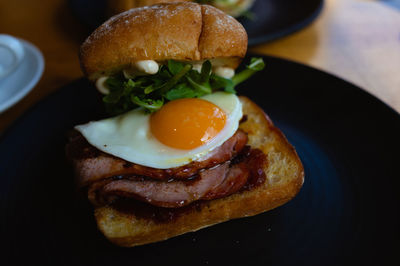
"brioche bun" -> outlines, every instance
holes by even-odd
[[[176,3],[167,3],[132,9],[111,18],[94,31],[81,46],[80,59],[82,69],[91,81],[103,76],[112,75],[130,66],[135,62],[141,60],[154,60],[161,63],[169,59],[184,61],[199,61],[208,59],[215,60],[221,65],[233,68],[237,67],[247,51],[247,34],[242,25],[232,17],[211,6],[198,4],[190,2],[180,2]]]

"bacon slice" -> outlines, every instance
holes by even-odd
[[[200,199],[208,200],[225,197],[234,193],[240,190],[246,183],[250,175],[250,171],[245,163],[241,161],[241,163],[234,165],[230,168],[228,173],[224,181],[215,188],[211,190]]]
[[[153,180],[137,177],[123,177],[119,180],[110,179],[94,183],[89,190],[89,198],[94,205],[104,205],[113,202],[117,197],[128,198],[133,198],[160,207],[173,208],[182,207],[200,199],[205,200],[220,198],[230,195],[240,190],[246,183],[250,175],[250,170],[247,166],[246,162],[230,165],[230,161],[212,168],[201,171],[195,179],[187,181],[175,180],[170,182]]]
[[[219,186],[212,190],[202,197],[202,199],[207,200],[215,199],[225,197],[232,194],[242,190],[250,190],[264,183],[266,179],[266,175],[264,169],[267,164],[267,159],[264,153],[259,149],[251,149],[250,146],[246,146],[242,151],[240,155],[234,158],[231,162],[231,167],[227,176],[223,182]]]
[[[84,137],[77,131],[71,136],[70,141],[67,146],[67,156],[73,162],[76,175],[78,179],[78,185],[82,187],[92,183],[112,176],[129,175],[134,175],[145,176],[154,179],[167,181],[172,178],[177,179],[188,179],[199,172],[201,169],[210,168],[227,161],[241,152],[248,141],[247,134],[239,129],[235,134],[219,147],[215,149],[200,161],[195,161],[180,167],[165,169],[157,169],[128,162],[124,160],[102,152],[88,143]]]
[[[153,180],[141,180],[137,178],[112,181],[104,185],[99,192],[102,199],[106,198],[105,202],[110,201],[107,197],[111,196],[111,202],[114,196],[117,196],[129,198],[134,198],[151,204],[156,206],[169,208],[182,207],[202,198],[206,194],[214,189],[224,182],[229,172],[229,162],[225,162],[225,163],[212,168],[201,171],[195,179],[190,181],[182,181],[178,180],[169,182]]]
[[[179,180],[163,181],[150,179],[145,177],[133,176],[120,176],[112,177],[92,183],[89,188],[88,197],[94,205],[99,206],[108,204],[119,198],[133,198],[150,204],[157,207],[176,208],[185,206],[197,200],[210,200],[225,197],[242,190],[249,190],[263,183],[266,177],[263,169],[267,163],[266,155],[259,149],[251,149],[247,145],[240,154],[231,160],[212,168],[201,170],[196,176],[189,180]]]
[[[112,203],[117,199],[130,198],[145,202],[157,207],[166,208],[179,208],[198,200],[210,200],[225,197],[241,190],[251,189],[266,180],[263,168],[266,162],[266,156],[259,149],[252,149],[246,145],[248,139],[247,134],[239,130],[222,145],[211,152],[201,161],[195,161],[183,166],[169,169],[156,169],[131,163],[111,155],[105,153],[90,145],[79,132],[75,132],[67,146],[67,155],[73,163],[79,186],[88,186],[88,198],[96,207]]]

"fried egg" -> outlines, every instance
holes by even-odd
[[[81,125],[75,127],[86,139],[92,145],[104,152],[137,164],[160,169],[164,169],[181,166],[206,157],[208,153],[221,145],[235,133],[238,128],[242,113],[242,106],[237,96],[233,94],[222,92],[218,92],[198,98],[187,98],[170,101],[159,110],[151,115],[141,108],[135,109],[118,116]]]

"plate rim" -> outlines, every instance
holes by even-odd
[[[289,26],[282,30],[277,30],[265,36],[249,38],[248,45],[249,47],[261,44],[270,42],[274,40],[277,40],[290,34],[297,32],[311,24],[319,15],[323,9],[325,5],[325,4],[324,0],[319,0],[319,4],[318,5],[313,12],[302,20],[296,23]]]
[[[37,84],[40,80],[44,71],[45,65],[43,54],[41,52],[36,46],[29,42],[23,39],[19,39],[22,43],[25,50],[29,50],[35,58],[37,65],[37,67],[32,79],[27,82],[23,87],[19,89],[17,93],[12,97],[0,104],[0,114],[10,108],[16,104],[21,100],[31,91],[32,91]]]
[[[250,37],[249,36],[248,45],[250,47],[276,40],[283,37],[296,32],[304,28],[313,22],[318,16],[321,12],[325,4],[323,0],[317,0],[320,2],[315,6],[315,10],[302,19],[291,25],[286,27],[282,30],[277,30],[264,36]],[[79,0],[68,0],[68,5],[74,17],[87,28],[90,32],[100,25],[95,26],[93,22],[88,23],[89,20],[84,20],[78,11],[77,12],[76,4],[79,3]],[[236,18],[241,24],[240,20],[244,18]]]

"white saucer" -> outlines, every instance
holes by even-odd
[[[24,48],[24,55],[23,59],[19,64],[13,71],[5,77],[0,80],[0,113],[11,107],[19,101],[30,92],[39,81],[44,69],[44,59],[42,54],[39,49],[30,43],[24,40],[18,39],[22,44]]]

